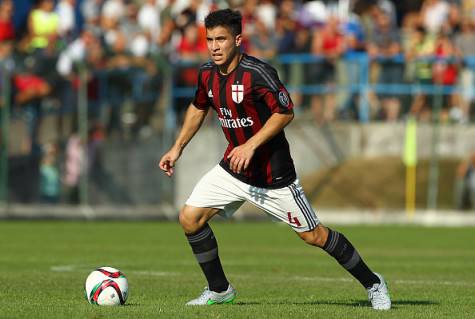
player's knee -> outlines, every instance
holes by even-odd
[[[181,209],[179,216],[179,221],[181,225],[185,232],[190,234],[196,232],[200,227],[197,220],[194,217],[190,210],[186,206]]]
[[[318,225],[316,228],[310,231],[304,232],[299,234],[299,235],[307,244],[315,246],[320,247],[322,248],[325,244],[328,236],[328,230],[322,225]]]

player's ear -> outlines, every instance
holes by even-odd
[[[242,42],[242,36],[243,35],[239,34],[237,35],[236,35],[235,39],[235,43],[237,47],[240,47]]]

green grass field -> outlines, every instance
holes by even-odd
[[[370,226],[334,227],[350,238],[372,269],[384,274],[390,286],[394,309],[384,313],[373,311],[369,306],[365,292],[332,258],[318,249],[306,245],[286,227],[273,223],[250,223],[216,222],[212,224],[220,246],[220,254],[228,277],[239,293],[235,304],[204,307],[185,307],[184,303],[198,295],[206,284],[177,223],[151,222],[24,222],[2,221],[0,225],[0,318],[263,318],[475,318],[475,228],[432,228],[397,226]],[[108,265],[121,269],[129,278],[130,296],[125,307],[101,307],[88,304],[83,295],[84,280],[95,267]]]

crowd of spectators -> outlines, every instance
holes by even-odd
[[[108,132],[121,131],[123,123],[131,124],[136,131],[147,127],[154,110],[153,103],[159,95],[161,80],[171,62],[201,62],[207,59],[203,18],[212,9],[229,6],[241,10],[244,17],[244,51],[270,61],[283,54],[296,53],[310,54],[321,59],[282,65],[282,77],[293,89],[293,97],[298,105],[308,106],[317,121],[330,121],[356,115],[360,97],[358,88],[347,86],[359,82],[363,73],[368,73],[370,83],[385,84],[368,93],[372,119],[399,120],[407,111],[424,120],[430,115],[432,107],[430,90],[420,90],[414,94],[414,98],[402,103],[404,95],[389,85],[405,83],[454,85],[459,84],[460,90],[444,90],[443,111],[446,119],[462,122],[469,121],[470,107],[475,95],[474,90],[473,60],[463,58],[475,55],[474,33],[475,17],[475,2],[467,0],[418,0],[402,9],[400,4],[387,0],[330,0],[306,1],[232,0],[228,1],[194,0],[34,0],[24,27],[17,31],[12,21],[15,5],[13,0],[0,0],[0,57],[2,61],[10,57],[14,60],[12,100],[17,107],[28,106],[35,118],[41,117],[41,101],[53,95],[57,100],[56,106],[63,111],[74,108],[77,85],[77,66],[81,63],[88,68],[88,92],[92,119],[103,124]],[[196,74],[191,68],[182,67],[175,81],[179,86],[194,86]],[[122,104],[130,97],[135,108],[124,112]],[[298,89],[305,85],[318,85],[314,91],[306,92]],[[369,67],[361,65],[361,53],[370,58]],[[39,126],[32,123],[32,133]],[[344,85],[347,90],[337,90]]]
[[[173,74],[175,86],[192,87],[196,84],[197,65],[207,60],[206,36],[203,20],[208,13],[217,8],[231,7],[242,11],[244,27],[243,51],[271,62],[279,69],[281,78],[290,88],[297,112],[303,112],[320,123],[350,119],[357,120],[362,103],[369,105],[371,120],[397,121],[411,115],[421,120],[432,120],[436,108],[440,107],[440,119],[446,122],[469,123],[475,96],[475,0],[418,0],[414,1],[364,0],[271,1],[267,0],[33,0],[24,23],[13,23],[17,0],[0,0],[0,66],[11,73],[11,101],[13,113],[21,113],[27,120],[32,153],[39,147],[38,138],[43,116],[47,111],[57,115],[56,128],[65,145],[82,147],[78,139],[76,123],[80,70],[85,70],[91,136],[123,136],[125,130],[131,136],[149,136],[163,115],[157,107],[165,82]],[[48,145],[43,162],[45,175],[50,179],[58,178],[50,168],[55,159],[56,148]],[[178,119],[191,98],[176,99],[175,109]],[[375,85],[368,91],[363,92],[358,84],[365,81]],[[290,64],[277,57],[294,56]],[[49,191],[55,193],[54,182],[49,184]]]

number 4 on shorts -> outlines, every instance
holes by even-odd
[[[290,224],[293,224],[297,226],[301,226],[301,224],[298,219],[297,217],[292,217],[291,212],[287,212],[288,220]]]

